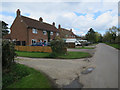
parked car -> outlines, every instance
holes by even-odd
[[[75,41],[75,45],[78,46],[82,45],[81,44],[79,41]]]
[[[50,43],[38,42],[36,43],[34,43],[30,46],[50,46]]]

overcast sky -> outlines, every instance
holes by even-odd
[[[61,2],[63,1],[55,2],[35,2],[31,1],[27,2],[2,2],[2,9],[0,9],[0,19],[4,21],[9,24],[9,28],[16,16],[16,10],[19,9],[21,10],[21,15],[29,17],[35,19],[39,20],[39,17],[42,17],[44,22],[46,22],[52,24],[52,22],[55,22],[57,28],[58,28],[58,24],[61,24],[61,27],[64,28],[69,29],[73,29],[73,32],[78,35],[82,35],[86,34],[89,29],[92,28],[96,31],[102,34],[104,34],[108,28],[119,25],[118,24],[118,3],[117,1],[113,2],[114,1],[108,2],[109,1],[105,2],[104,0],[99,0],[99,2],[91,2],[80,0],[82,1],[76,2]]]

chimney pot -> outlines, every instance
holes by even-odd
[[[20,12],[21,13],[19,9],[17,9],[17,16],[20,16]]]
[[[52,25],[55,26],[55,22],[53,22]]]
[[[43,20],[41,16],[39,19],[40,22],[43,22]]]
[[[60,23],[58,26],[58,29],[62,28],[61,27]]]
[[[72,32],[72,29],[69,30]]]

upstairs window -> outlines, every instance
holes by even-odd
[[[43,31],[43,35],[46,35],[48,33],[45,31]]]
[[[60,35],[58,34],[60,33],[56,33],[56,36]]]
[[[33,33],[37,34],[37,29],[34,29],[33,27],[32,32]]]
[[[68,37],[68,35],[65,36]]]
[[[53,32],[50,32],[50,35],[53,35]]]

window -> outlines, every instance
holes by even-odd
[[[65,36],[68,37],[68,35]]]
[[[60,33],[56,33],[56,36],[60,35],[58,34]]]
[[[37,34],[37,29],[34,29],[33,27],[32,32],[36,34]]]
[[[53,32],[50,32],[50,35],[53,35]]]
[[[37,41],[38,40],[32,39],[32,44],[36,43]]]
[[[46,35],[48,33],[45,31],[43,31],[43,35]]]

